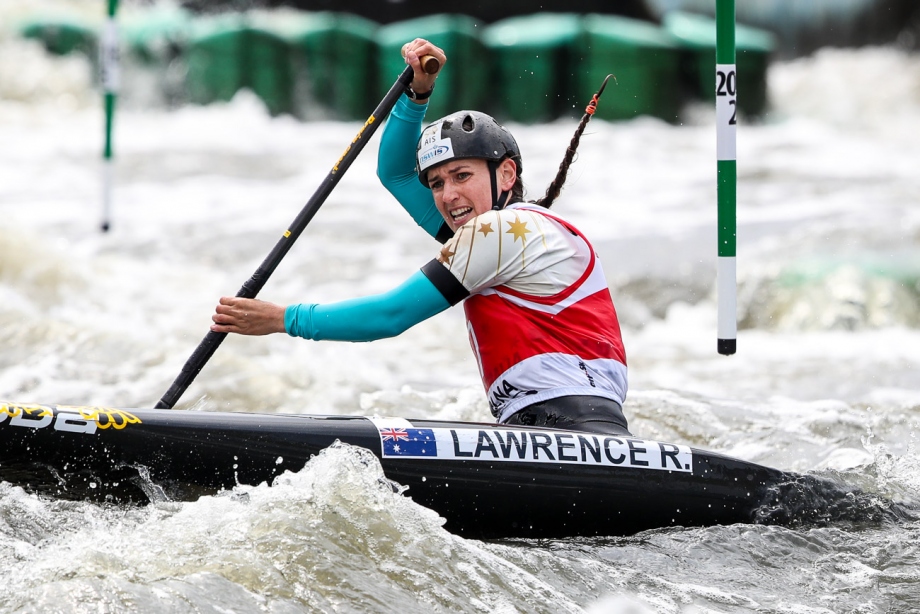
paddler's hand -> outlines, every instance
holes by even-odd
[[[211,331],[225,333],[234,333],[254,336],[274,333],[285,332],[285,324],[284,320],[285,308],[278,305],[256,299],[250,299],[235,297],[221,297],[220,302],[212,319]]]
[[[402,46],[401,51],[406,63],[412,67],[414,71],[413,80],[410,85],[413,91],[420,93],[430,92],[434,86],[435,81],[447,60],[446,55],[443,50],[424,39],[418,38]],[[422,68],[420,58],[427,55],[435,57],[440,65],[438,72],[431,74],[426,73]],[[428,100],[417,100],[417,104],[424,104]]]

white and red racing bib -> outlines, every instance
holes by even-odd
[[[530,404],[562,396],[584,394],[609,398],[623,404],[627,389],[626,360],[617,316],[600,262],[587,239],[572,225],[537,206],[518,203],[499,211],[490,211],[467,222],[444,246],[438,259],[471,295],[464,301],[471,344],[478,362],[493,414],[501,421]]]

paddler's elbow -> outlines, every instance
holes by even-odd
[[[381,338],[390,338],[398,336],[410,329],[419,322],[406,310],[395,307],[385,309],[381,316],[380,321],[384,323],[381,332]]]

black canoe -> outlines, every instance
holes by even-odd
[[[842,502],[850,509],[854,498],[845,486],[821,478],[792,474],[687,446],[638,438],[488,424],[341,416],[254,414],[0,403],[0,479],[38,494],[57,498],[122,503],[145,503],[156,497],[185,502],[241,484],[269,483],[284,471],[299,471],[312,456],[337,441],[369,449],[379,458],[386,477],[408,488],[405,495],[445,517],[447,530],[472,538],[600,536],[627,535],[651,528],[757,522],[788,523],[816,517],[838,514]]]

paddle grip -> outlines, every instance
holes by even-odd
[[[425,55],[420,58],[421,68],[428,74],[434,74],[438,72],[441,66],[441,65],[438,59],[431,55]],[[405,57],[405,52],[401,52],[404,59]]]
[[[437,73],[440,68],[440,62],[434,56],[426,55],[420,58],[422,69],[428,74],[433,74]]]

